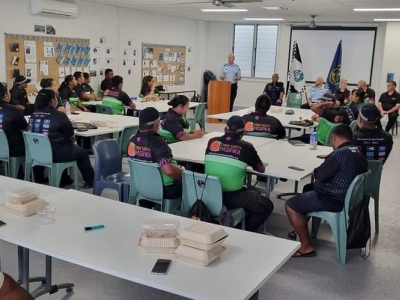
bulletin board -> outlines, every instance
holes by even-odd
[[[157,83],[163,85],[184,85],[185,81],[185,75],[186,69],[185,65],[186,61],[186,46],[147,44],[142,43],[142,73],[143,77],[149,75],[157,78]]]
[[[52,78],[60,84],[64,79],[65,76],[72,74],[76,71],[89,72],[90,56],[90,39],[81,39],[57,37],[26,35],[9,34],[5,33],[6,61],[6,78],[7,82],[11,87],[14,79],[17,75],[22,75],[32,80],[27,89],[28,94],[37,92],[38,84],[42,78]]]

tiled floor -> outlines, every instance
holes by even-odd
[[[373,236],[371,257],[364,261],[356,250],[348,251],[348,263],[344,266],[337,263],[335,246],[328,226],[323,224],[319,238],[316,242],[317,258],[301,258],[291,259],[261,288],[260,299],[360,299],[400,299],[400,263],[399,254],[400,250],[399,233],[400,227],[399,222],[400,206],[399,202],[400,188],[399,180],[400,158],[398,154],[400,146],[400,137],[394,136],[395,144],[392,154],[384,168],[381,190],[380,214],[381,226],[379,236]],[[75,282],[74,294],[68,295],[63,290],[53,295],[44,295],[41,299],[64,300],[68,299],[81,300],[127,300],[146,299],[150,300],[183,298],[80,267],[55,259],[53,264],[54,276],[54,283],[61,282]],[[274,196],[278,193],[293,190],[293,182],[283,183],[279,182],[270,196],[275,204],[275,210],[268,222],[270,232],[279,237],[285,238],[290,226],[284,211],[284,201],[279,200]],[[1,269],[16,277],[16,246],[4,242],[0,242]],[[44,256],[36,253],[32,253],[31,260],[31,275],[41,275],[44,271]],[[207,131],[223,131],[223,125],[207,124]],[[112,192],[107,191],[103,196],[116,200],[116,195]],[[371,204],[371,216],[374,208]],[[111,256],[119,253],[110,253]]]

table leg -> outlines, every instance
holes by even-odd
[[[249,300],[258,300],[259,298],[259,291],[257,291],[257,292],[253,294],[254,295],[250,297]]]
[[[23,288],[29,292],[29,249],[26,248],[22,248],[22,284]]]
[[[281,199],[283,198],[281,197],[295,196],[299,194],[298,191],[298,181],[295,181],[295,183],[294,192],[288,193],[282,193],[277,195],[278,198]]]

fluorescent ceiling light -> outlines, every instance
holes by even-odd
[[[282,18],[244,18],[244,20],[253,21],[284,21],[284,19]]]
[[[381,22],[400,22],[400,19],[374,19],[374,21]]]
[[[287,10],[290,8],[286,7],[262,7],[263,9],[276,11],[279,10]]]
[[[245,9],[201,9],[201,11],[206,12],[246,12],[249,10]]]
[[[354,8],[354,11],[363,12],[381,12],[396,11],[400,11],[400,8]]]

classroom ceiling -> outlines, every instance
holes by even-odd
[[[193,3],[206,0],[89,0],[93,2],[102,3],[146,11],[201,20],[214,21],[223,21],[246,22],[243,18],[284,18],[286,23],[295,22],[306,22],[310,21],[310,15],[317,15],[316,22],[372,22],[376,18],[400,18],[400,12],[354,12],[352,8],[400,8],[400,0],[265,0],[261,3],[245,3],[235,4],[236,8],[244,8],[249,10],[246,12],[202,12],[201,9],[206,9],[219,8],[211,4],[212,0],[207,4]],[[281,11],[270,11],[261,8],[263,7],[287,7],[289,10]],[[194,4],[177,4],[182,2],[192,3]]]

